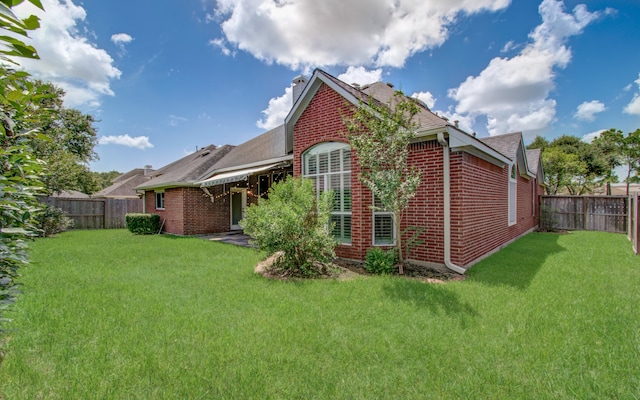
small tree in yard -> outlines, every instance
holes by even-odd
[[[280,251],[284,254],[276,261],[275,268],[287,275],[303,276],[318,275],[326,272],[325,263],[333,259],[336,242],[331,233],[329,219],[333,201],[333,193],[326,191],[317,196],[311,181],[299,178],[290,178],[284,181],[274,184],[270,190],[268,199],[259,199],[258,204],[251,205],[246,211],[246,216],[240,223],[245,233],[253,238],[252,243],[269,255]]]
[[[371,98],[367,104],[360,104],[353,117],[344,119],[348,130],[346,135],[351,145],[356,151],[362,171],[357,178],[371,190],[381,207],[372,206],[394,213],[395,241],[399,264],[399,274],[403,273],[402,233],[401,229],[402,215],[410,199],[414,197],[421,180],[421,172],[408,164],[409,144],[416,134],[417,127],[412,118],[418,113],[419,107],[412,99],[408,98],[398,90],[388,105],[378,104]]]

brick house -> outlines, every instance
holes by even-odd
[[[414,262],[433,266],[444,265],[460,274],[476,262],[537,227],[538,195],[542,193],[543,174],[539,152],[525,150],[521,132],[478,139],[431,112],[424,104],[414,119],[419,124],[418,139],[410,148],[409,161],[422,171],[422,182],[405,213],[402,228],[419,227],[421,244],[412,249],[407,258]],[[293,175],[314,179],[318,192],[332,188],[336,194],[336,206],[331,218],[335,225],[334,235],[341,241],[335,251],[339,257],[363,260],[367,250],[373,246],[390,246],[395,243],[392,214],[372,210],[373,194],[357,180],[360,166],[344,135],[346,128],[342,118],[351,116],[362,102],[366,103],[370,96],[382,103],[388,104],[395,92],[391,85],[380,83],[365,86],[349,85],[320,70],[316,70],[308,82],[294,82],[294,106],[285,120],[286,150],[293,158]]]
[[[246,207],[257,202],[258,197],[265,195],[271,184],[285,178],[292,173],[291,156],[285,153],[284,134],[284,127],[280,126],[237,146],[226,145],[218,147],[213,145],[207,146],[151,173],[151,180],[134,188],[139,192],[144,192],[144,212],[159,214],[163,225],[162,232],[179,235],[195,235],[240,230],[238,223],[242,218]]]

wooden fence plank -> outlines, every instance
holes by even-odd
[[[592,230],[612,232],[627,233],[628,219],[628,198],[623,196],[541,196],[540,202],[541,206],[541,221],[552,225],[546,228],[573,230]]]
[[[139,199],[82,199],[49,197],[44,197],[39,200],[46,204],[62,209],[74,223],[73,229],[115,229],[126,228],[125,215],[128,213],[143,212],[143,200]]]

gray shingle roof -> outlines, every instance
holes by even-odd
[[[537,173],[541,159],[542,150],[540,149],[533,149],[529,150],[526,150],[526,153],[528,162],[529,170],[532,172]]]
[[[271,160],[275,158],[286,156],[285,147],[285,135],[284,124],[277,127],[266,132],[235,147],[226,154],[221,160],[210,167],[201,177],[205,178],[209,176],[217,170],[239,166]]]
[[[363,86],[359,88],[354,87],[340,80],[321,70],[316,71],[322,74],[361,101],[367,102],[370,96],[382,105],[389,105],[393,99],[396,92],[392,85],[382,82],[378,82]],[[418,124],[420,132],[452,125],[442,118],[436,115],[425,106],[418,102],[419,111],[414,118],[414,122]]]
[[[520,132],[508,133],[510,134],[499,135],[481,138],[479,140],[496,150],[505,156],[514,161],[517,156],[518,148],[522,140],[522,133]]]
[[[137,197],[136,187],[145,183],[151,179],[151,175],[146,175],[145,177],[144,169],[138,168],[121,175],[114,180],[112,185],[93,194],[91,197],[96,198],[133,198]]]
[[[192,186],[217,162],[235,147],[227,144],[220,147],[213,145],[209,145],[191,154],[165,166],[153,172],[151,180],[135,188],[138,189],[150,189],[166,187],[188,186]]]

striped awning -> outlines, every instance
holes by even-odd
[[[250,176],[258,172],[268,170],[277,166],[281,164],[281,163],[274,164],[239,170],[220,173],[213,176],[205,180],[198,182],[200,185],[200,187],[209,187],[223,184],[232,182],[236,182],[240,181],[245,180]]]

